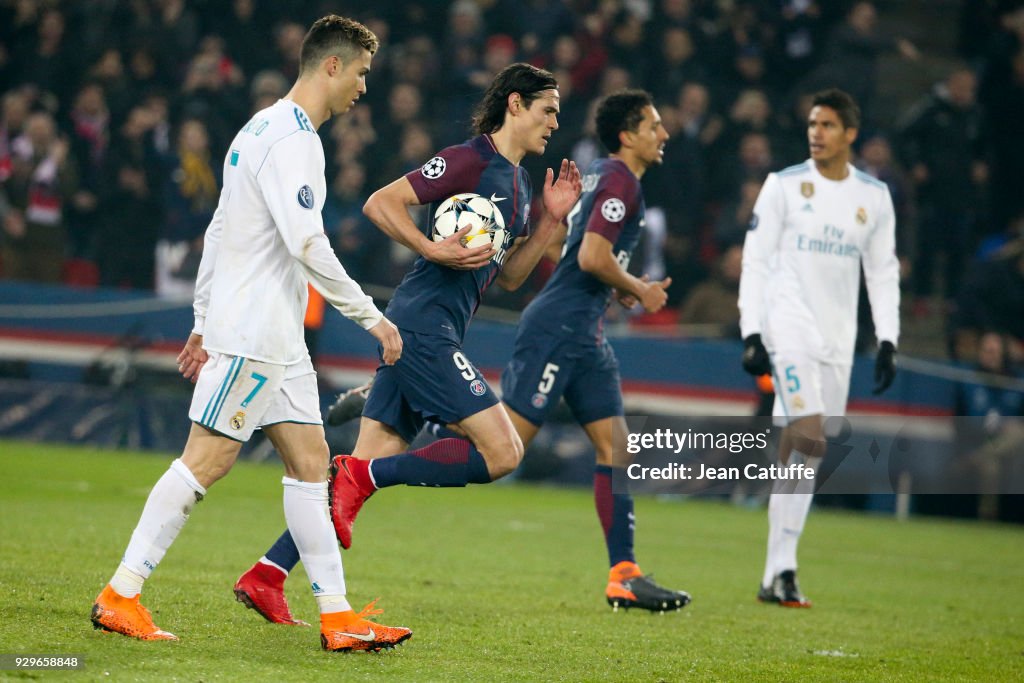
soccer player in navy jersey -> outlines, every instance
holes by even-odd
[[[366,404],[354,453],[333,460],[332,517],[342,547],[350,548],[352,523],[364,501],[378,489],[399,484],[446,487],[488,483],[516,469],[525,449],[510,419],[482,375],[462,351],[462,339],[485,290],[493,281],[510,291],[521,286],[555,237],[581,192],[580,174],[574,163],[563,159],[557,176],[548,168],[543,189],[544,212],[527,236],[532,192],[529,176],[519,163],[527,153],[542,154],[558,125],[559,95],[553,74],[519,62],[503,69],[488,88],[474,115],[475,138],[443,150],[421,167],[372,194],[363,210],[384,233],[421,254],[396,291],[385,314],[401,331],[404,344],[402,357],[395,366],[380,365]],[[436,244],[414,224],[408,209],[414,205],[435,205],[455,194],[468,192],[487,197],[503,214],[506,233],[503,245],[467,249],[459,242],[467,228]],[[283,595],[283,579],[299,559],[288,531],[235,585],[236,596],[254,605],[269,621],[294,624]],[[456,427],[467,438],[446,438],[411,452],[407,447],[427,420]]]
[[[613,432],[617,424],[621,433],[626,433],[618,363],[603,331],[603,315],[614,297],[629,307],[639,302],[647,312],[655,312],[665,305],[670,278],[655,283],[631,275],[626,268],[643,230],[645,209],[640,179],[649,166],[661,163],[668,134],[648,92],[628,89],[605,98],[596,111],[597,134],[611,156],[593,161],[583,176],[584,193],[568,217],[568,231],[557,267],[541,293],[525,308],[518,328],[513,355],[502,376],[503,401],[519,436],[528,445],[562,397],[595,447],[594,501],[606,540],[610,567],[606,598],[613,608],[634,606],[655,611],[680,609],[691,600],[687,592],[664,589],[640,571],[633,552],[634,526],[633,501],[629,493],[612,491],[613,467],[627,464],[613,461]]]

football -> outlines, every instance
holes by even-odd
[[[444,240],[465,227],[471,226],[470,231],[459,241],[464,247],[472,248],[490,245],[497,250],[502,246],[505,238],[504,219],[500,211],[491,200],[476,193],[461,193],[442,201],[434,213],[433,238],[435,242]]]

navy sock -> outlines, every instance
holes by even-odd
[[[290,532],[286,529],[285,531],[265,554],[266,558],[287,571],[291,571],[299,561],[300,557],[296,546]]]
[[[371,475],[377,488],[404,484],[414,486],[461,487],[471,483],[489,483],[491,479],[484,458],[472,443],[465,439],[447,438],[435,442],[422,448],[393,456],[375,459],[370,462]]]
[[[629,494],[617,494],[612,492],[612,467],[604,465],[596,465],[594,477],[594,497],[596,510],[604,533],[611,567],[623,561],[635,562],[633,545],[634,539],[633,497]]]

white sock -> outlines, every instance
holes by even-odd
[[[144,578],[121,563],[110,581],[110,585],[116,593],[124,597],[130,598],[134,597],[140,593],[144,582]]]
[[[782,571],[797,569],[797,547],[812,503],[815,479],[797,479],[787,488],[793,492],[772,496],[779,499],[778,529],[774,549],[774,570],[776,574]],[[821,462],[821,457],[810,458],[798,452],[793,452],[789,465],[803,463],[816,473]]]
[[[147,579],[162,559],[184,525],[193,507],[206,493],[206,489],[200,485],[186,465],[177,458],[152,489],[138,523],[133,533],[119,568],[110,582],[115,592],[126,597],[133,597],[141,591],[142,582]],[[130,573],[122,571],[121,566]]]
[[[774,492],[770,496],[768,506],[768,513],[769,527],[766,551],[765,568],[761,586],[767,588],[771,586],[776,574],[775,563],[775,549],[777,545],[777,539],[782,526],[781,521],[782,503],[785,496]]]
[[[341,558],[334,530],[329,517],[327,482],[316,483],[302,482],[285,476],[282,480],[284,488],[284,506],[285,518],[322,613],[326,611],[342,611],[349,608],[344,598],[346,591]],[[343,598],[340,602],[336,600],[319,600],[323,598]]]
[[[316,600],[320,613],[325,614],[347,611],[352,609],[345,596],[341,595],[318,595]]]

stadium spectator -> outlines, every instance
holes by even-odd
[[[101,52],[99,56],[88,68],[85,76],[101,86],[108,106],[118,120],[123,120],[126,113],[136,102],[142,93],[133,92],[130,81],[125,72],[121,51],[116,47],[109,47]]]
[[[250,91],[250,109],[254,113],[270,106],[278,99],[282,98],[288,91],[288,82],[280,72],[270,69],[258,72],[251,80]]]
[[[367,177],[365,169],[357,162],[343,164],[332,185],[324,209],[325,231],[331,239],[335,251],[353,279],[385,283],[388,279],[384,273],[388,268],[390,243],[363,214],[362,209],[367,197],[366,188]]]
[[[815,473],[824,455],[824,417],[845,414],[856,336],[858,296],[863,266],[879,345],[875,368],[875,394],[888,389],[895,376],[895,350],[899,335],[899,266],[895,251],[895,225],[891,199],[885,185],[851,166],[851,149],[861,122],[858,106],[848,93],[833,89],[816,94],[806,127],[811,159],[768,176],[758,198],[744,246],[739,304],[744,345],[743,368],[756,377],[772,371],[777,386],[774,415],[784,426],[778,455],[783,466],[803,464]],[[797,580],[797,546],[814,494],[814,478],[777,479],[770,498],[768,552],[757,599],[790,607],[807,607],[811,604],[801,592]]]
[[[72,91],[73,60],[68,43],[65,18],[61,10],[55,6],[41,10],[37,23],[29,10],[22,16],[27,22],[21,27],[27,30],[16,34],[12,41],[13,85],[29,85],[38,90],[44,98],[60,100]],[[18,3],[24,5],[35,3]]]
[[[699,59],[694,41],[689,30],[680,26],[668,26],[661,34],[660,59],[654,62],[645,80],[650,86],[657,101],[671,102],[687,82],[706,82],[708,71]]]
[[[106,194],[102,199],[103,209],[96,234],[95,251],[102,285],[153,290],[155,249],[162,216],[160,193],[162,178],[159,156],[154,144],[152,134],[156,119],[151,108],[139,104],[129,111],[126,119],[112,141],[105,167],[103,186]]]
[[[980,337],[975,368],[979,373],[976,381],[959,383],[956,389],[957,453],[961,460],[955,474],[976,485],[977,518],[996,521],[1000,516],[1000,493],[1013,492],[1012,468],[1014,459],[1019,461],[1024,439],[1024,425],[1019,418],[1024,415],[1024,394],[1018,387],[997,380],[1020,379],[1012,358],[1011,348],[1020,346],[1020,340],[1009,340],[999,333],[987,332]]]
[[[13,142],[22,133],[30,112],[31,98],[24,89],[5,92],[0,105],[0,184],[6,181],[12,173],[14,156]]]
[[[737,304],[742,263],[742,247],[738,244],[734,244],[726,249],[718,260],[711,278],[695,286],[682,304],[679,319],[680,325],[706,325],[718,327],[717,335],[727,338],[736,338],[739,334],[739,310]]]
[[[67,207],[78,188],[78,173],[75,163],[69,156],[69,143],[59,135],[54,119],[49,113],[39,111],[28,116],[23,133],[11,142],[11,172],[0,188],[0,219],[2,223],[2,260],[5,275],[11,279],[59,283],[69,243],[66,222]]]
[[[718,215],[714,230],[714,236],[716,247],[722,249],[741,244],[750,225],[754,214],[754,206],[762,186],[763,180],[757,177],[750,177],[743,181],[738,191],[737,196],[724,205]]]
[[[1020,190],[1020,182],[1024,175],[1024,130],[1020,125],[1020,112],[1024,110],[1024,6],[1016,7],[1008,2],[1004,11],[999,16],[999,29],[988,35],[987,57],[981,71],[982,80],[979,99],[985,106],[992,139],[992,169],[993,229],[1002,231],[1024,208],[1024,194]]]
[[[985,195],[984,189],[988,178],[988,137],[982,112],[975,99],[976,77],[970,69],[961,66],[952,70],[941,86],[909,112],[900,132],[902,156],[915,184],[919,217],[914,264],[913,286],[918,312],[926,313],[927,299],[932,294],[935,259],[941,253],[945,262],[942,297],[950,303],[958,290],[966,258],[972,252],[977,241],[978,212]]]
[[[366,621],[370,607],[356,614],[347,601],[341,559],[327,520],[326,445],[320,420],[316,376],[301,334],[309,278],[334,306],[381,341],[383,362],[394,363],[402,353],[400,334],[347,275],[328,245],[317,208],[324,195],[323,153],[316,129],[334,114],[346,112],[363,92],[377,40],[362,24],[330,14],[314,23],[302,45],[300,77],[286,98],[258,114],[233,140],[217,218],[210,222],[195,298],[196,325],[178,359],[180,373],[197,383],[189,416],[193,423],[184,451],[154,487],[115,574],[94,602],[91,618],[96,627],[145,640],[177,640],[176,636],[157,627],[139,601],[141,589],[181,530],[194,506],[231,468],[242,445],[260,425],[285,462],[284,507],[321,613],[321,646],[328,651],[381,650],[410,638],[411,631]],[[261,612],[262,596],[240,584],[236,595]],[[216,393],[236,379],[244,365],[245,386],[236,392]]]
[[[883,51],[895,50],[904,58],[913,61],[920,59],[920,54],[915,45],[905,38],[890,38],[880,35],[877,29],[878,15],[874,2],[862,1],[853,4],[847,14],[843,23],[833,30],[828,39],[823,54],[823,60],[800,85],[804,92],[841,83],[861,106],[867,124],[874,124],[874,99],[877,91],[878,65],[879,56]]]
[[[964,359],[973,357],[980,334],[986,331],[996,332],[1024,343],[1024,250],[1024,240],[1019,238],[1008,243],[989,258],[976,261],[971,266],[963,282],[950,323],[952,332],[951,351],[954,358]],[[1024,226],[1024,212],[1015,222]]]
[[[219,169],[215,166],[205,125],[197,119],[188,119],[180,123],[175,153],[164,161],[162,196],[163,206],[163,223],[155,253],[155,287],[157,295],[169,297],[190,298],[194,294],[195,281],[203,248],[203,235],[217,206]]]
[[[77,93],[70,115],[70,148],[72,156],[77,162],[80,173],[80,184],[69,205],[68,216],[72,254],[76,256],[91,257],[92,243],[100,218],[100,197],[106,193],[102,185],[104,168],[110,143],[110,125],[111,117],[102,87],[96,82],[87,82]]]
[[[777,31],[777,51],[780,57],[774,62],[778,72],[776,77],[783,83],[796,82],[812,69],[819,55],[823,39],[825,20],[822,3],[815,0],[783,0],[779,3]]]

